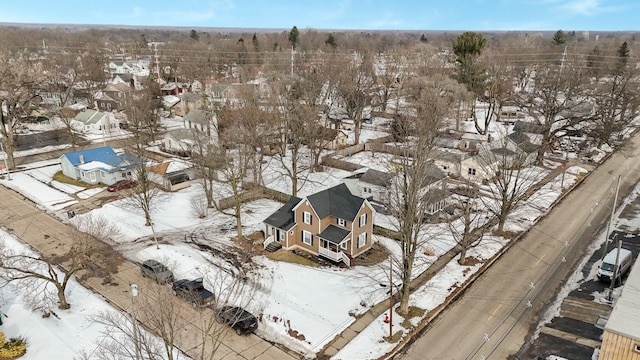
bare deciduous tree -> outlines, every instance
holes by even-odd
[[[584,90],[585,80],[584,71],[581,67],[568,65],[563,67],[552,66],[546,67],[538,67],[534,73],[534,78],[526,88],[517,89],[513,97],[518,106],[526,110],[529,115],[533,117],[542,137],[536,161],[540,164],[543,159],[545,152],[552,150],[559,136],[564,133],[567,129],[571,129],[589,119],[593,116],[592,105]]]
[[[502,138],[481,146],[477,156],[482,169],[488,178],[490,196],[481,198],[488,211],[494,215],[498,221],[497,232],[502,232],[506,221],[509,214],[526,199],[529,189],[541,180],[539,170],[531,165],[534,161],[536,148],[525,140],[514,143],[508,136]],[[523,139],[527,136],[520,132],[516,132],[510,137]],[[520,148],[515,144],[520,143]]]
[[[282,144],[282,153],[274,155],[281,164],[284,174],[291,182],[291,192],[294,197],[300,189],[307,177],[304,174],[308,172],[310,168],[310,159],[306,156],[308,153],[308,147],[303,146],[307,141],[307,134],[309,127],[309,123],[313,123],[318,117],[318,113],[312,111],[313,108],[306,105],[300,97],[301,93],[296,90],[296,83],[295,79],[288,79],[288,81],[283,81],[278,87],[277,104],[276,109],[281,112],[281,119],[278,128],[283,139]]]
[[[338,77],[334,89],[339,96],[343,107],[349,119],[353,121],[354,127],[355,144],[359,144],[363,120],[363,111],[367,108],[371,106],[372,101],[376,95],[376,85],[374,81],[373,58],[371,54],[367,53],[355,54],[354,58],[344,64],[343,70]]]
[[[16,53],[2,52],[0,55],[0,106],[2,106],[2,111],[0,111],[0,133],[3,139],[6,156],[7,166],[11,169],[15,168],[14,153],[17,146],[15,131],[24,118],[30,115],[33,108],[33,101],[36,96],[39,85],[42,79],[42,71],[36,55],[28,53]]]
[[[459,216],[458,219],[451,218],[447,223],[450,231],[460,250],[458,262],[462,265],[466,265],[467,261],[467,251],[480,244],[486,229],[483,228],[485,218],[485,214],[478,209],[477,189],[467,184],[468,194],[473,194],[473,197],[467,197],[459,198],[453,207],[454,211],[454,216]]]
[[[112,252],[107,250],[107,245],[96,240],[110,241],[111,236],[117,235],[117,230],[103,219],[88,216],[78,219],[78,227],[88,232],[73,231],[71,235],[75,241],[71,248],[62,255],[44,257],[30,251],[17,251],[4,245],[0,246],[0,278],[5,284],[17,282],[32,289],[28,297],[29,302],[34,309],[42,310],[46,313],[50,312],[50,305],[55,297],[59,309],[66,310],[71,306],[66,297],[66,289],[70,279],[75,276],[83,270],[94,271],[98,272],[101,276],[108,277],[109,271],[106,261]],[[60,264],[64,266],[64,272],[57,268]],[[101,268],[106,271],[96,271]],[[55,287],[53,292],[51,286]]]
[[[401,257],[395,260],[400,273],[398,278],[401,282],[400,293],[400,313],[407,313],[409,309],[410,282],[411,282],[416,255],[423,249],[433,234],[428,234],[425,225],[426,221],[425,217],[432,201],[433,191],[429,191],[430,180],[433,167],[431,156],[435,137],[442,126],[445,117],[449,111],[452,98],[445,90],[447,79],[443,76],[435,76],[430,79],[423,78],[415,80],[407,86],[407,97],[415,109],[416,116],[409,119],[411,126],[407,126],[401,136],[407,143],[398,143],[396,158],[390,170],[394,177],[389,193],[389,208],[391,213],[397,221],[396,226],[400,237]],[[403,111],[402,113],[411,113],[411,111]]]

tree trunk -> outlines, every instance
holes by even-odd
[[[465,265],[466,263],[466,257],[467,249],[468,245],[467,245],[466,241],[462,244],[461,248],[460,255],[458,262],[461,265]]]
[[[402,314],[406,314],[409,312],[409,308],[410,286],[410,282],[407,277],[403,276],[402,287],[400,291],[400,306],[398,312],[398,313]]]
[[[207,207],[209,208],[213,208],[214,206],[213,191],[213,183],[212,179],[208,178],[210,179],[204,179],[203,183],[204,183],[205,196],[207,201]]]
[[[145,226],[150,226],[152,225],[152,221],[150,213],[151,212],[147,209],[144,210],[145,216]]]
[[[503,231],[506,220],[506,215],[500,215],[498,218],[499,221],[498,222],[497,233],[502,233]]]
[[[354,120],[355,125],[354,130],[355,141],[355,145],[358,145],[360,142],[360,135],[362,123],[359,117],[355,117]]]
[[[65,291],[64,287],[59,284],[56,284],[57,290],[57,294],[59,301],[59,309],[64,310],[66,310],[70,308],[70,304],[66,301]]]
[[[236,199],[235,210],[236,224],[237,232],[237,236],[238,240],[240,240],[244,237],[243,234],[242,224],[241,215],[241,206],[240,199]]]

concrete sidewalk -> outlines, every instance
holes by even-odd
[[[0,225],[37,251],[45,257],[64,254],[72,247],[71,227],[35,207],[33,203],[14,191],[0,185]],[[140,291],[145,291],[145,287],[157,285],[141,277],[138,265],[122,258],[117,272],[113,276],[113,280],[106,284],[100,278],[92,278],[86,281],[80,281],[84,286],[103,296],[112,305],[125,311],[131,310],[130,284],[135,283],[139,285]],[[270,360],[277,360],[298,359],[299,355],[280,348],[254,335],[246,336],[238,336],[231,330],[222,341],[223,343],[214,354],[213,359]],[[198,358],[201,350],[201,341],[198,337],[199,316],[203,316],[198,311],[187,305],[185,311],[192,320],[180,330],[176,346],[192,358]],[[70,297],[69,302],[73,305],[74,299]]]

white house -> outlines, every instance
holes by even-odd
[[[141,160],[133,156],[126,154],[119,155],[109,146],[95,148],[66,153],[60,156],[60,162],[63,174],[68,177],[85,182],[89,184],[96,184],[100,183],[110,185],[122,179],[133,179],[135,175],[131,172],[141,163]]]
[[[377,209],[379,205],[385,206],[389,205],[390,195],[394,181],[397,181],[393,174],[372,169],[369,169],[364,172],[359,172],[343,179],[343,182],[352,193],[357,196],[368,199]],[[435,164],[431,164],[427,170],[425,175],[423,192],[424,197],[428,202],[426,209],[427,215],[432,215],[444,209],[450,202],[450,194],[447,190],[446,185],[446,176]]]
[[[177,129],[168,131],[163,137],[161,141],[161,150],[173,154],[181,156],[189,156],[194,152],[200,152],[199,147],[208,148],[209,146],[217,144],[217,137],[210,137],[198,129],[194,128],[189,129]]]
[[[369,200],[375,202],[385,204],[388,198],[388,192],[393,180],[393,174],[372,169],[368,169],[364,172],[358,172],[344,179],[343,182],[349,189],[352,194]]]
[[[79,112],[71,122],[71,127],[78,132],[94,134],[98,135],[103,134],[108,134],[120,127],[120,122],[112,112],[103,112],[90,109],[86,109],[86,110]]]

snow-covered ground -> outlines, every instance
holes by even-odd
[[[258,334],[304,353],[315,352],[355,320],[353,315],[362,313],[387,296],[385,288],[379,285],[387,282],[386,265],[346,269],[315,267],[273,261],[265,257],[258,257],[254,259],[256,266],[249,276],[255,281],[261,283],[247,306],[250,311],[263,315]],[[235,221],[232,217],[214,212],[204,219],[198,218],[191,206],[193,196],[203,196],[199,183],[193,185],[178,192],[160,194],[153,209],[154,230],[162,243],[159,250],[153,245],[151,228],[144,225],[143,214],[124,199],[111,202],[100,208],[72,219],[77,221],[85,216],[98,216],[107,219],[120,230],[117,240],[124,255],[134,261],[156,258],[171,264],[177,277],[216,276],[211,270],[212,256],[184,242],[185,234],[196,234],[198,238],[213,242],[218,247],[234,247],[229,239],[235,235]],[[38,203],[45,209],[66,220],[66,207],[76,202],[72,194],[84,199],[103,189],[88,190],[55,182],[50,179],[59,168],[58,164],[38,163],[28,170],[12,174],[12,180],[0,180],[3,185],[11,187]],[[480,266],[460,266],[454,258],[446,268],[412,296],[410,304],[429,311],[442,302],[453,288],[470,277]],[[334,358],[339,359],[363,359],[380,356],[391,349],[395,345],[382,340],[386,328],[381,320],[374,322]],[[507,227],[520,230],[530,226],[559,194],[561,178],[557,178],[512,215]],[[248,234],[262,229],[262,220],[282,205],[278,202],[267,200],[255,200],[243,207],[243,231]],[[426,230],[435,235],[428,245],[436,256],[419,255],[415,275],[427,268],[436,258],[454,246],[454,240],[446,227],[434,226]],[[328,168],[327,171],[308,174],[311,180],[304,183],[299,194],[303,196],[334,185],[350,172]],[[506,240],[499,238],[493,238],[468,254],[479,259],[488,259],[500,249]],[[286,182],[272,163],[265,173],[265,181],[274,188],[289,192]],[[354,155],[352,161],[374,168],[382,156],[364,152]],[[396,255],[400,252],[397,242],[377,236],[378,241]],[[576,168],[565,175],[563,184],[565,188],[573,184],[580,169]],[[389,227],[393,220],[380,215],[376,220],[377,225]],[[396,330],[401,330],[402,316],[394,314],[394,323]],[[227,193],[226,185],[219,183],[216,193]],[[290,337],[289,330],[296,330],[304,339]],[[15,332],[29,333],[29,329],[16,327]],[[73,297],[84,296],[74,289]],[[12,306],[7,314],[11,317],[14,310]],[[415,324],[421,319],[415,318],[410,321]],[[91,336],[83,335],[88,343]],[[77,346],[67,351],[77,351]]]
[[[3,322],[0,331],[4,332],[7,338],[24,338],[27,343],[27,352],[21,359],[27,360],[66,359],[80,358],[81,353],[90,354],[95,351],[97,342],[104,338],[104,334],[113,330],[94,320],[101,314],[118,311],[102,298],[79,284],[72,278],[67,286],[67,296],[72,305],[69,310],[56,310],[50,317],[43,317],[39,311],[33,311],[28,300],[24,296],[29,296],[32,289],[28,287],[22,286],[20,282],[10,284],[0,288],[0,309]],[[32,254],[30,249],[11,234],[0,228],[0,241],[2,247],[16,253],[25,254]],[[174,353],[178,354],[177,348]]]

